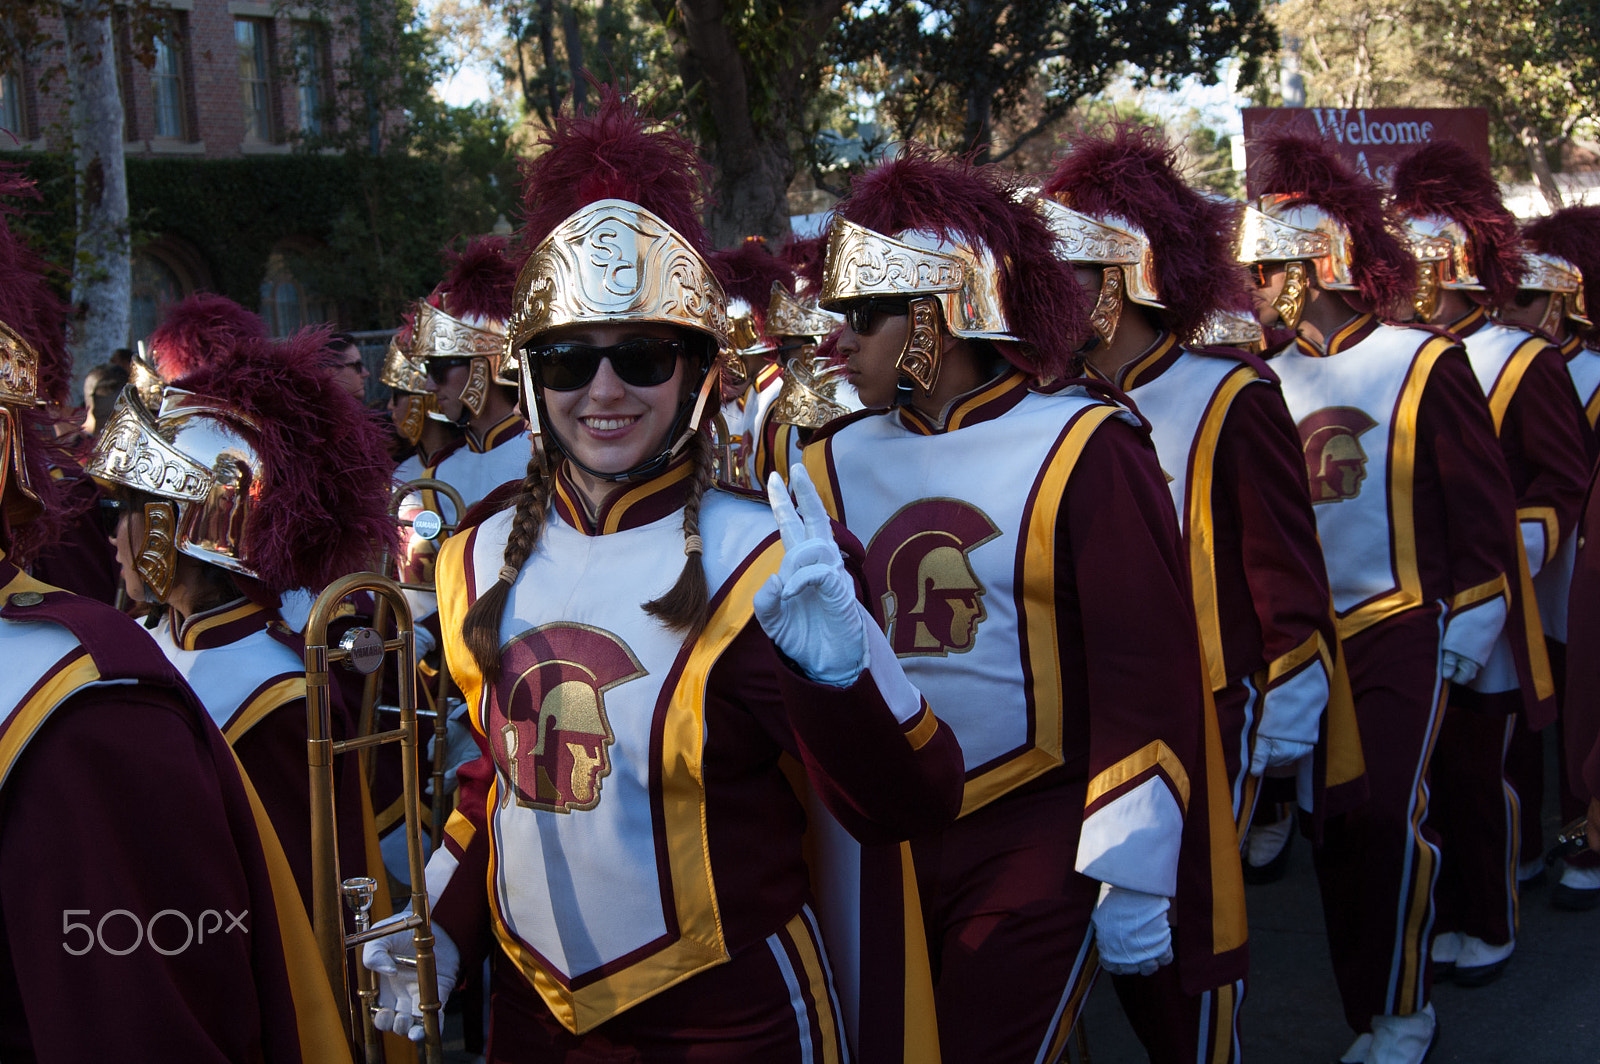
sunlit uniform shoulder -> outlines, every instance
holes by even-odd
[[[181,631],[174,633],[169,612],[152,634],[158,647],[189,684],[230,746],[275,709],[306,697],[304,663],[300,654],[269,629],[271,615],[260,607],[241,599],[187,619]]]

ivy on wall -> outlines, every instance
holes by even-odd
[[[487,232],[505,207],[502,192],[447,162],[398,154],[370,155],[297,154],[279,157],[214,160],[128,158],[127,169],[134,248],[160,234],[182,238],[205,258],[215,290],[254,310],[270,254],[287,240],[290,270],[311,290],[340,307],[342,326],[355,329],[395,327],[404,304],[428,293],[444,272],[439,251],[461,235]],[[66,155],[0,152],[0,161],[19,163],[37,183],[43,202],[17,223],[52,262],[69,271],[73,255],[72,162]]]

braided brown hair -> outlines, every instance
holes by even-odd
[[[463,641],[475,660],[486,683],[497,682],[500,669],[499,630],[507,598],[515,576],[534,549],[541,534],[550,500],[550,488],[536,444],[518,495],[514,499],[515,512],[504,554],[504,565],[498,578],[470,607],[463,620]]]
[[[691,639],[699,635],[708,618],[709,590],[701,558],[703,553],[699,532],[699,516],[702,498],[714,479],[713,449],[706,430],[696,431],[690,443],[694,450],[695,469],[684,508],[683,525],[686,559],[677,581],[667,593],[643,606],[645,611],[662,622],[670,629],[682,632]]]

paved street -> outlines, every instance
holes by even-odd
[[[1600,1064],[1600,909],[1575,914],[1551,908],[1549,885],[1527,892],[1523,900],[1518,948],[1500,980],[1487,988],[1466,989],[1447,984],[1436,987],[1434,1000],[1441,1025],[1441,1041],[1429,1064]],[[1243,1013],[1244,1050],[1248,1064],[1333,1064],[1354,1037],[1344,1023],[1326,947],[1319,897],[1306,840],[1297,838],[1288,876],[1274,885],[1246,888],[1251,920],[1252,978]],[[1109,980],[1099,981],[1086,1008],[1092,1064],[1143,1064],[1146,1059],[1119,1008]],[[1547,803],[1545,841],[1550,844],[1559,826],[1553,804]],[[1555,780],[1553,761],[1547,778]]]

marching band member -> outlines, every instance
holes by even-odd
[[[790,469],[802,462],[802,451],[816,430],[836,418],[862,408],[854,389],[845,378],[843,366],[820,357],[818,346],[842,324],[841,316],[821,309],[818,303],[826,244],[825,236],[789,241],[782,253],[792,272],[789,280],[773,285],[767,311],[768,329],[778,341],[777,355],[783,384],[768,416],[765,429],[756,442],[755,467],[762,479],[774,470],[787,482]]]
[[[776,359],[777,344],[766,328],[772,288],[790,273],[784,261],[771,253],[761,238],[748,238],[735,247],[712,252],[709,261],[728,299],[734,354],[723,366],[725,390],[737,389],[736,397],[723,403],[722,412],[728,430],[734,469],[722,472],[723,478],[735,486],[758,487],[764,483],[756,468],[758,445],[768,425],[770,411],[782,388],[782,370]]]
[[[1503,321],[1546,332],[1558,343],[1592,431],[1600,417],[1600,336],[1591,319],[1600,291],[1600,207],[1567,207],[1524,227],[1523,234],[1530,266],[1512,303],[1500,307]],[[1558,908],[1581,911],[1600,905],[1600,852],[1566,856],[1551,901]],[[1549,594],[1535,582],[1554,669],[1563,671],[1572,657],[1569,646],[1556,641],[1566,632],[1570,598],[1566,587]],[[1558,731],[1558,781],[1561,821],[1566,824],[1585,812],[1567,768],[1570,752],[1565,749],[1566,727]],[[1542,750],[1527,750],[1515,740],[1507,762],[1517,771],[1516,780],[1542,780],[1543,764]],[[1523,805],[1524,861],[1541,854],[1542,834],[1538,829],[1539,802],[1530,800]],[[1567,551],[1575,551],[1575,537],[1569,537]],[[1558,712],[1565,714],[1569,702],[1563,701]]]
[[[1442,719],[1449,679],[1466,678],[1485,660],[1506,618],[1507,567],[1513,555],[1510,485],[1486,404],[1457,341],[1436,331],[1383,324],[1378,317],[1406,300],[1415,287],[1416,269],[1375,184],[1355,175],[1316,139],[1277,133],[1263,138],[1258,187],[1267,190],[1246,223],[1240,258],[1258,268],[1256,301],[1263,325],[1295,328],[1295,338],[1270,360],[1299,435],[1355,704],[1369,795],[1366,803],[1328,821],[1315,856],[1333,962],[1347,1021],[1359,1035],[1341,1060],[1417,1064],[1437,1036],[1427,954],[1439,847],[1428,823],[1428,759]]]
[[[526,172],[526,245],[509,335],[550,461],[530,461],[516,504],[446,542],[438,563],[440,614],[450,667],[468,700],[484,758],[462,770],[463,798],[428,869],[442,989],[478,954],[494,951],[490,1059],[721,1060],[844,1060],[839,1013],[811,906],[801,843],[805,815],[779,760],[792,760],[835,816],[865,837],[894,840],[947,823],[959,803],[959,752],[953,737],[911,688],[855,592],[858,549],[847,537],[844,560],[815,493],[798,483],[799,516],[778,487],[772,509],[715,488],[703,418],[718,385],[713,363],[729,340],[724,296],[707,265],[699,213],[701,163],[677,134],[650,131],[630,104],[605,91],[595,116],[563,116]],[[395,967],[395,944],[383,939],[367,947],[365,963],[383,975],[384,1022],[406,1031],[416,977]]]
[[[962,743],[966,774],[961,820],[941,832],[912,840],[927,934],[943,1060],[985,1062],[1051,1060],[1060,1052],[1096,971],[1093,947],[1108,970],[1150,973],[1173,957],[1168,923],[1185,815],[1205,817],[1200,665],[1173,507],[1153,451],[1136,417],[1092,390],[1065,384],[1075,346],[1087,334],[1086,303],[1042,218],[1008,177],[913,146],[855,181],[832,221],[821,304],[846,317],[836,348],[867,411],[832,422],[806,448],[805,465],[832,514],[865,543],[870,600],[909,676]]]
[[[61,519],[59,487],[48,475],[51,432],[41,416],[41,399],[65,393],[72,363],[64,345],[67,313],[40,276],[45,266],[0,225],[0,658],[6,665],[0,684],[0,1058],[15,1060],[161,1059],[296,1062],[349,1060],[331,990],[317,957],[305,913],[269,819],[222,737],[179,675],[136,624],[107,606],[51,588],[20,569],[30,548],[50,540]],[[27,193],[31,188],[7,174],[4,193]]]
[[[278,614],[282,595],[301,589],[321,589],[340,576],[363,569],[394,532],[387,513],[387,470],[379,429],[357,399],[333,385],[322,330],[309,330],[284,341],[243,337],[166,388],[159,410],[149,411],[131,389],[123,394],[86,470],[115,493],[123,509],[115,540],[128,592],[133,600],[162,602],[170,608],[153,635],[162,651],[194,689],[261,794],[307,899],[311,859],[303,640]],[[356,759],[346,759],[340,795],[341,867],[353,869],[369,866],[370,817]]]
[[[1190,189],[1175,169],[1173,153],[1156,130],[1123,125],[1110,132],[1081,136],[1042,189],[1039,201],[1083,287],[1096,295],[1095,334],[1082,350],[1091,372],[1125,391],[1152,425],[1152,438],[1179,515],[1231,799],[1231,821],[1248,825],[1260,776],[1274,768],[1301,776],[1304,804],[1312,808],[1314,768],[1348,791],[1359,776],[1359,746],[1350,765],[1311,757],[1320,737],[1327,746],[1324,716],[1335,676],[1338,641],[1331,617],[1328,582],[1306,484],[1298,436],[1272,372],[1261,361],[1238,350],[1193,351],[1192,339],[1217,311],[1248,310],[1251,292],[1235,256],[1235,208]],[[1153,1060],[1235,1060],[1239,1053],[1237,1016],[1244,989],[1243,953],[1224,965],[1210,936],[1216,914],[1243,924],[1243,898],[1236,866],[1216,871],[1226,859],[1206,839],[1190,837],[1184,857],[1201,862],[1192,886],[1179,885],[1177,964],[1148,977],[1115,976],[1116,990]],[[1352,715],[1347,694],[1339,709]],[[1236,835],[1225,848],[1237,853]]]
[[[413,358],[414,328],[414,310],[407,310],[401,327],[392,339],[380,370],[379,381],[391,389],[390,410],[396,432],[406,449],[399,456],[394,475],[395,482],[405,483],[422,477],[425,469],[436,464],[451,449],[465,445],[465,431],[439,414],[435,393],[429,389],[426,361]]]
[[[1546,336],[1492,320],[1493,310],[1512,301],[1525,266],[1519,231],[1486,164],[1452,141],[1428,143],[1402,161],[1395,171],[1393,207],[1404,216],[1414,247],[1438,248],[1422,266],[1421,318],[1459,338],[1487,399],[1512,482],[1520,547],[1512,577],[1512,617],[1475,676],[1454,686],[1432,763],[1433,823],[1441,838],[1441,862],[1436,893],[1438,913],[1433,954],[1436,976],[1448,975],[1461,986],[1481,986],[1497,978],[1515,947],[1519,869],[1520,785],[1536,835],[1543,778],[1515,779],[1507,773],[1507,750],[1520,746],[1542,769],[1542,745],[1536,733],[1555,718],[1555,693],[1563,678],[1553,675],[1538,607],[1541,599],[1565,598],[1572,565],[1571,542],[1590,468],[1589,430],[1563,358]],[[1522,875],[1543,871],[1537,848]],[[1554,636],[1564,644],[1565,617],[1561,622]]]

